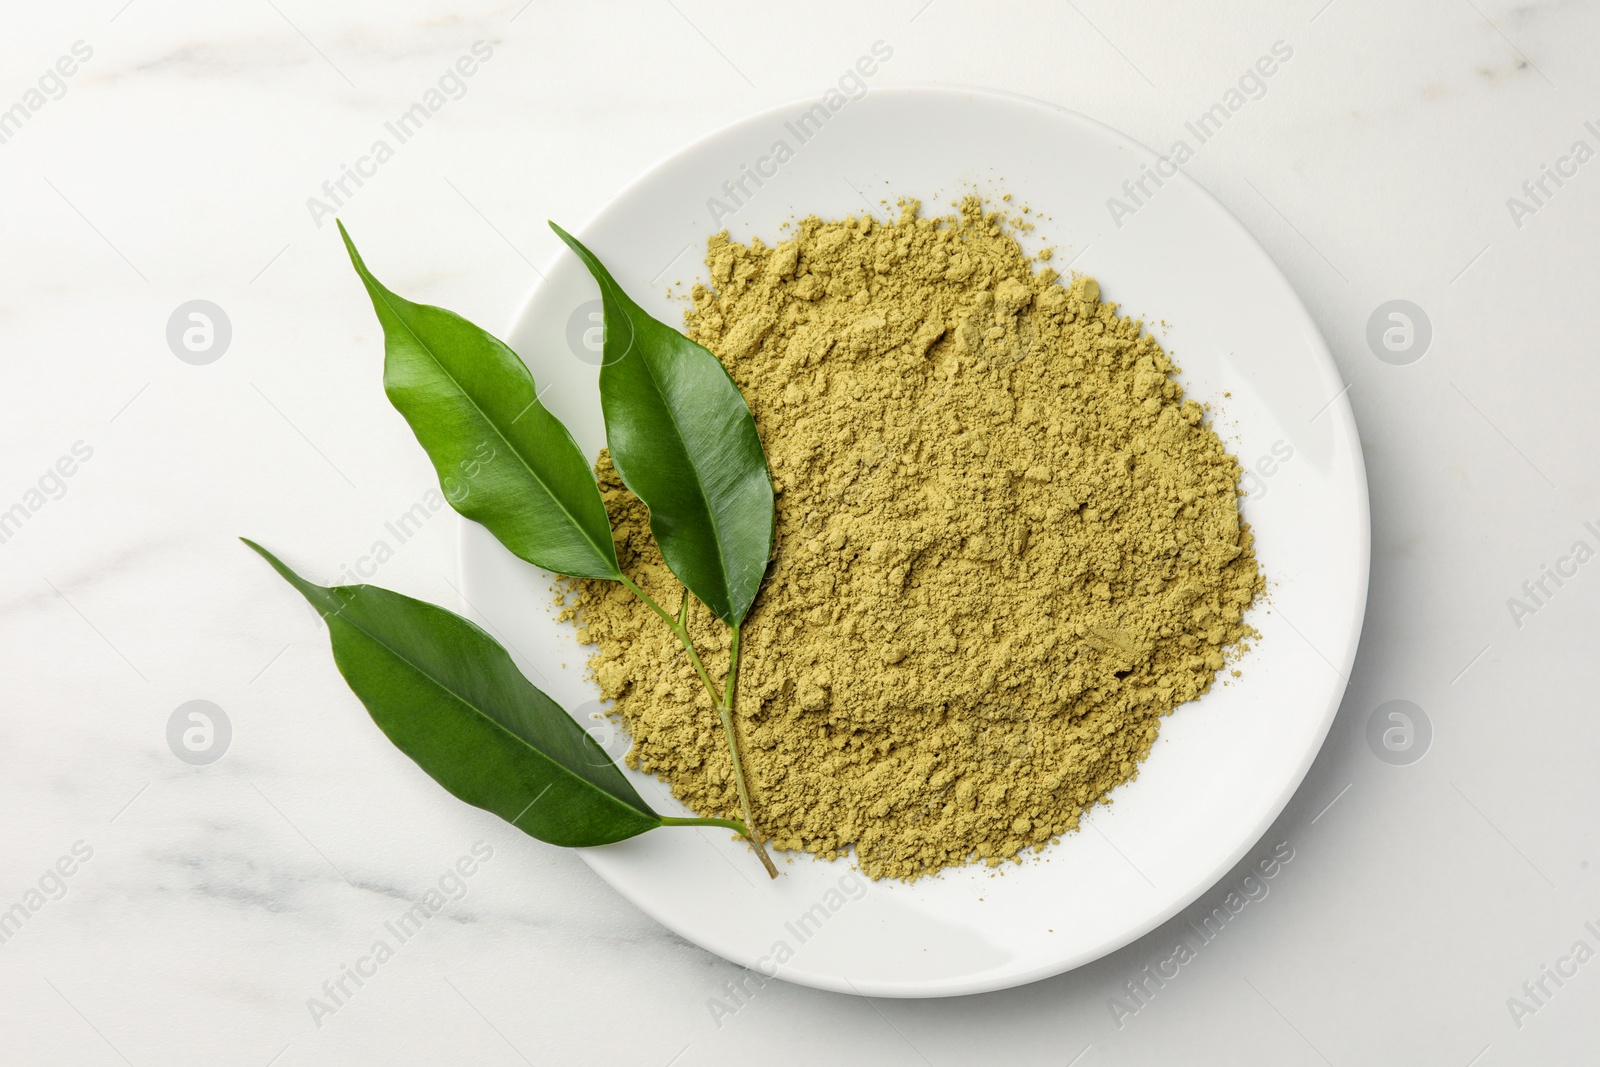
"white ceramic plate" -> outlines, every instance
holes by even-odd
[[[1159,336],[1181,365],[1188,394],[1215,405],[1219,430],[1255,475],[1244,507],[1269,581],[1270,604],[1250,617],[1264,637],[1243,663],[1243,678],[1175,711],[1138,778],[1088,820],[1086,829],[999,875],[980,866],[913,883],[867,883],[850,864],[797,857],[770,883],[745,847],[720,830],[667,829],[582,854],[615,889],[672,930],[727,959],[803,985],[880,996],[942,996],[1024,984],[1092,961],[1153,929],[1218,881],[1266,831],[1309,769],[1341,699],[1363,616],[1369,561],[1367,495],[1357,434],[1338,374],[1317,329],[1282,274],[1242,225],[1198,186],[1180,174],[1117,226],[1106,204],[1156,156],[1104,126],[1052,105],[991,92],[945,87],[884,87],[848,102],[803,144],[794,132],[813,101],[775,109],[713,134],[646,173],[577,233],[639,301],[665,322],[681,323],[682,306],[665,296],[668,284],[703,277],[704,240],[719,229],[772,241],[791,216],[890,213],[879,198],[919,197],[930,214],[974,186],[1043,215],[1027,246],[1056,245],[1056,261],[1097,277],[1107,298],[1162,328]],[[570,628],[553,621],[549,576],[514,558],[480,527],[463,522],[460,559],[468,608],[509,644],[536,683],[581,718],[599,708]],[[597,389],[598,293],[576,258],[563,251],[524,306],[507,340],[529,363],[548,403],[591,455],[604,444]],[[655,779],[630,773],[642,794],[666,814],[684,813]],[[793,152],[780,166],[771,160],[780,140]],[[734,212],[713,218],[713,197]]]

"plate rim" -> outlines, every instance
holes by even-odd
[[[1172,919],[1221,882],[1264,837],[1299,792],[1323,748],[1349,687],[1332,688],[1311,744],[1307,744],[1282,793],[1219,864],[1142,923],[1131,924],[1095,946],[1049,963],[985,979],[984,974],[924,981],[866,981],[782,972],[772,976],[793,984],[851,995],[906,999],[966,996],[1023,986],[1078,969],[1133,944]],[[1347,623],[1344,650],[1334,668],[1347,680],[1359,650],[1370,591],[1371,561],[1371,504],[1364,452],[1346,387],[1327,407],[1349,442],[1358,535],[1359,607]],[[1162,157],[1141,141],[1093,117],[1037,97],[989,87],[950,82],[919,80],[872,86],[864,96],[979,97],[1048,114],[1053,119],[1085,127],[1106,140],[1131,148],[1137,161],[1153,164]],[[719,139],[790,113],[794,108],[815,102],[816,93],[791,98],[719,125],[659,158],[613,192],[572,233],[581,240],[608,217],[619,201],[651,183],[660,173]],[[1315,363],[1336,382],[1344,380],[1330,347],[1297,289],[1270,251],[1230,209],[1181,167],[1171,179],[1218,211],[1261,255],[1291,300],[1284,305],[1297,321]],[[754,964],[736,952],[728,952],[683,933],[651,904],[613,883],[586,848],[574,849],[585,864],[615,892],[657,922],[709,952],[749,969]],[[560,246],[542,260],[544,267],[508,319],[503,337],[516,336],[554,268],[570,252]],[[464,589],[470,520],[456,515],[455,561],[458,582]]]

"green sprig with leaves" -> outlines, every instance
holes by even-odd
[[[261,546],[247,540],[325,619],[338,669],[386,736],[454,796],[500,816],[538,839],[564,846],[598,845],[622,840],[661,826],[714,824],[746,837],[771,877],[778,875],[756,829],[735,727],[740,628],[764,578],[774,538],[774,494],[763,448],[748,406],[726,370],[710,351],[642,311],[587,248],[552,222],[551,226],[587,267],[601,290],[605,339],[599,385],[608,446],[622,481],[649,509],[652,535],[684,592],[677,612],[666,610],[620,569],[609,520],[589,463],[564,425],[540,403],[533,376],[518,355],[491,334],[450,311],[404,300],[370,274],[341,222],[339,230],[385,334],[385,393],[409,424],[445,486],[466,470],[473,471],[471,492],[445,495],[460,514],[483,525],[516,557],[560,575],[621,582],[677,636],[708,693],[726,736],[743,819],[671,818],[655,813],[595,741],[560,707],[519,673],[505,649],[476,625],[450,611],[373,586],[322,587],[307,582]],[[687,628],[691,596],[730,629],[729,666],[721,687],[711,678]]]

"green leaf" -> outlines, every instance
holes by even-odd
[[[385,335],[384,389],[434,463],[445,496],[459,513],[486,526],[512,553],[529,562],[562,575],[619,580],[621,575],[608,518],[589,464],[564,425],[540,403],[533,378],[519,356],[492,335],[450,311],[405,300],[384,287],[368,271],[341,222],[339,227],[353,264],[368,291]]]
[[[620,287],[594,254],[553,222],[551,226],[585,264],[601,289],[605,334],[599,384],[611,456],[624,483],[650,510],[652,532],[670,569],[689,590],[729,626],[742,621],[756,595],[768,563],[774,536],[774,495],[762,444],[747,404],[725,368],[710,351],[644,312]]]
[[[593,738],[518,671],[507,652],[479,627],[450,611],[374,586],[321,587],[304,580],[260,545],[243,539],[320,612],[328,626],[336,665],[383,733],[438,783],[461,800],[495,814],[542,841],[565,846],[591,846],[627,839],[663,824]]]

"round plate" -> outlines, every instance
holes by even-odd
[[[693,144],[637,180],[577,233],[640,303],[665,322],[681,324],[682,308],[666,287],[700,278],[706,237],[726,227],[736,239],[776,240],[791,217],[894,213],[896,197],[920,197],[931,215],[971,188],[1032,208],[1038,227],[1024,246],[1058,248],[1054,264],[1093,275],[1124,311],[1155,323],[1190,395],[1215,407],[1214,424],[1250,473],[1244,507],[1269,584],[1268,602],[1249,617],[1263,637],[1241,663],[1243,676],[1174,712],[1139,775],[1075,833],[1017,865],[957,869],[913,884],[867,881],[850,863],[795,856],[771,883],[746,847],[721,830],[666,829],[582,853],[592,869],[670,930],[732,961],[807,986],[879,996],[942,996],[992,990],[1036,980],[1092,961],[1153,929],[1218,881],[1263,835],[1306,774],[1337,709],[1358,640],[1368,579],[1369,533],[1365,478],[1357,434],[1339,375],[1313,321],[1268,255],[1225,209],[1183,174],[1168,178],[1137,206],[1122,187],[1159,163],[1155,154],[1098,123],[1043,102],[955,87],[882,87],[831,111],[812,100],[759,114]],[[482,527],[463,522],[460,563],[468,607],[510,646],[532,679],[585,723],[599,707],[571,628],[554,620],[550,576],[512,557]],[[577,259],[563,250],[522,309],[508,339],[531,367],[546,402],[592,456],[604,442],[597,386],[599,306],[596,289]],[[629,772],[642,794],[666,815],[684,813],[655,779]],[[1110,196],[1135,209],[1113,218]]]

